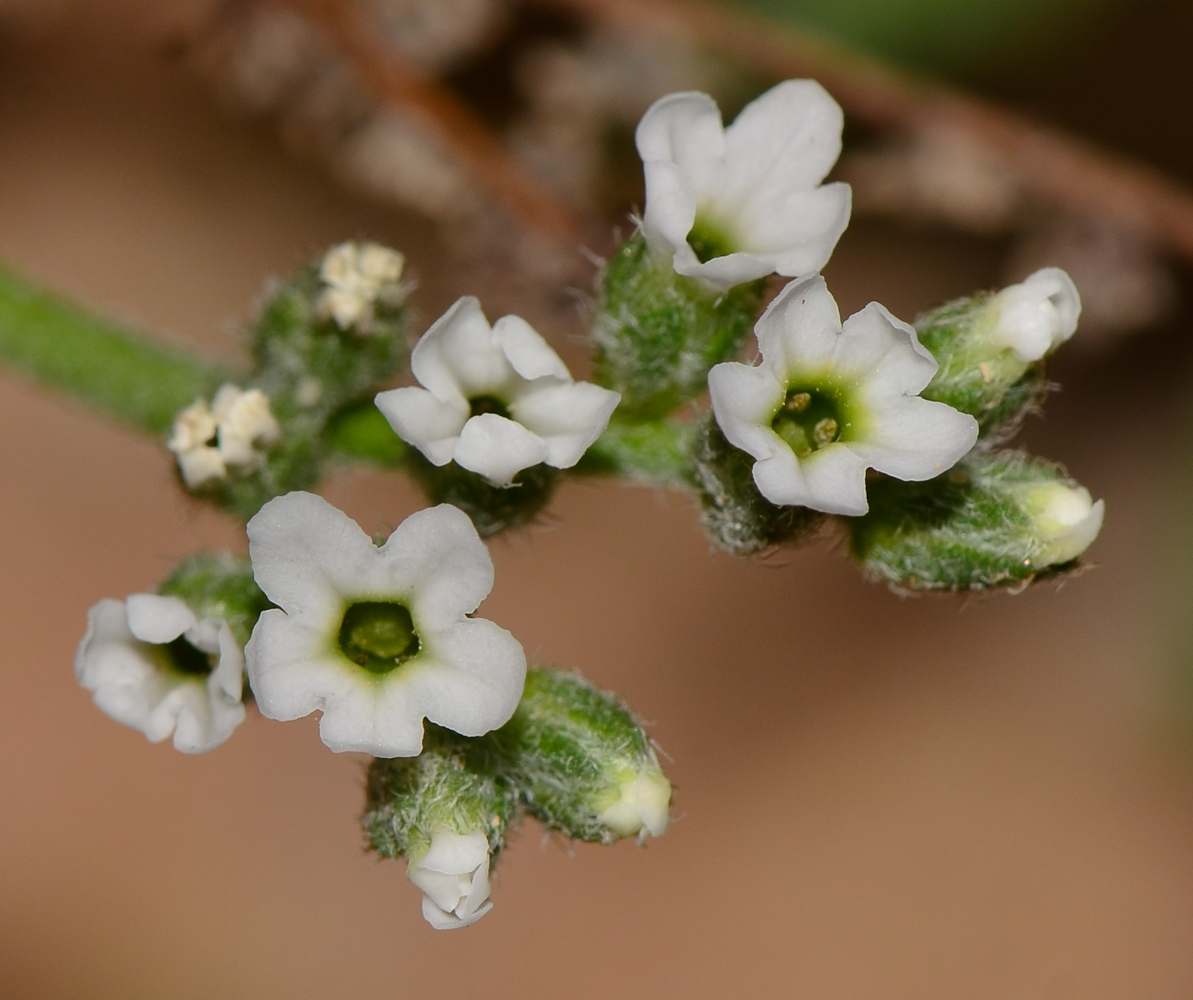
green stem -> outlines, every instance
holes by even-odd
[[[33,287],[0,265],[0,361],[25,373],[44,385],[65,392],[91,406],[157,435],[168,432],[175,414],[201,396],[209,396],[225,381],[235,380],[235,374],[211,362],[157,344],[112,323],[93,316],[59,298]]]

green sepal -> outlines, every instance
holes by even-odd
[[[664,416],[705,391],[709,368],[736,355],[752,325],[766,285],[761,279],[722,292],[676,273],[669,258],[651,251],[640,231],[624,243],[606,263],[598,279],[597,310],[592,329],[597,348],[596,381],[621,393],[621,412],[645,419]]]
[[[560,472],[541,463],[518,473],[508,487],[493,486],[483,476],[460,467],[454,461],[442,466],[435,466],[414,448],[407,450],[406,466],[412,477],[422,489],[430,504],[448,503],[459,508],[469,516],[482,538],[491,537],[503,531],[526,525],[536,520],[552,499],[560,479]]]
[[[980,446],[988,448],[1004,443],[1015,434],[1027,415],[1038,412],[1051,387],[1047,379],[1043,361],[1025,363],[1009,348],[995,348],[990,341],[996,314],[989,306],[994,293],[984,293],[968,298],[958,299],[919,315],[913,323],[921,344],[933,355],[939,366],[937,373],[921,394],[922,398],[945,403],[978,419]]]
[[[844,519],[849,526],[851,551],[867,577],[903,591],[928,590],[960,591],[1019,586],[1074,570],[1078,558],[1056,556],[1057,541],[1041,534],[1028,501],[1032,489],[1059,485],[1074,490],[1081,489],[1058,465],[1017,452],[974,452],[948,472],[932,480],[915,484],[878,476],[868,484],[869,513],[861,517]]]
[[[549,829],[576,840],[610,844],[626,834],[611,828],[600,815],[617,797],[620,784],[628,774],[649,773],[667,785],[642,724],[615,694],[599,690],[575,673],[543,668],[530,669],[522,699],[511,721],[491,736],[514,766],[513,778],[528,812]]]
[[[488,838],[491,858],[495,860],[505,844],[506,835],[520,818],[518,795],[508,779],[511,764],[504,749],[493,738],[467,738],[427,722],[423,750],[416,758],[374,759],[367,769],[365,810],[360,820],[368,847],[384,858],[392,859],[426,851],[436,828],[443,827],[462,835],[484,830]]]
[[[781,506],[772,504],[759,493],[753,479],[754,458],[728,443],[711,413],[701,418],[696,430],[695,476],[701,507],[701,521],[710,539],[719,547],[735,555],[751,555],[776,545],[797,543],[812,537],[825,519],[825,514],[800,506]]]

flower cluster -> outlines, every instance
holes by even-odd
[[[874,302],[844,321],[820,272],[850,219],[850,189],[826,179],[841,149],[842,110],[814,81],[786,81],[758,97],[726,128],[711,97],[687,92],[662,98],[645,113],[636,133],[648,195],[640,227],[601,269],[593,312],[595,382],[577,381],[543,336],[517,315],[489,322],[476,298],[462,297],[408,350],[402,254],[371,243],[342,243],[278,288],[252,329],[255,389],[228,385],[178,412],[168,442],[186,486],[245,518],[250,558],[202,554],[188,559],[153,593],[97,603],[76,657],[76,676],[105,713],[157,740],[194,754],[220,745],[244,719],[247,693],[266,718],[285,721],[320,712],[319,734],[330,750],[371,754],[362,827],[374,852],[406,861],[408,877],[424,894],[423,917],[438,930],[468,926],[490,910],[490,875],[509,832],[527,815],[570,839],[601,843],[661,835],[670,825],[672,789],[641,720],[616,696],[567,671],[528,666],[523,646],[501,626],[473,615],[495,582],[485,536],[534,519],[565,475],[613,473],[692,491],[712,540],[739,555],[807,538],[833,518],[865,575],[900,589],[970,590],[1017,585],[1071,570],[1101,530],[1104,507],[1054,463],[999,449],[1048,392],[1043,363],[1076,330],[1081,300],[1066,273],[1050,267],[1009,288],[947,303],[907,324]],[[326,458],[339,454],[403,465],[432,499],[382,539],[370,538],[351,518],[311,491]],[[752,364],[735,360],[752,328],[758,349]],[[415,384],[385,389],[408,358]],[[791,280],[761,309],[771,274]]]
[[[259,389],[242,390],[234,385],[228,384],[221,387],[210,404],[202,398],[177,414],[167,446],[176,456],[180,472],[187,487],[193,489],[227,478],[230,468],[242,473],[252,471],[263,463],[266,449],[280,438],[281,430],[271,411],[269,398]]]

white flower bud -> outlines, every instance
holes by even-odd
[[[366,333],[377,302],[384,297],[397,295],[405,264],[404,254],[378,244],[345,242],[329,250],[320,264],[319,275],[325,286],[319,297],[317,307],[323,315],[332,318],[341,329],[352,329]]]
[[[658,836],[665,832],[670,822],[671,784],[652,759],[651,763],[639,770],[629,765],[615,772],[616,785],[611,793],[617,797],[598,814],[600,822],[622,838],[637,834],[644,839],[647,835]]]
[[[994,327],[991,337],[993,343],[1000,348],[1010,348],[1023,363],[1039,361],[1075,333],[1081,310],[1080,296],[1070,276],[1061,268],[1049,267],[1035,272],[1022,282],[1005,288],[993,297],[988,308],[993,311]]]
[[[444,826],[433,831],[430,847],[423,853],[408,858],[407,876],[424,894],[422,910],[424,918],[437,930],[454,929],[467,926],[477,921],[494,906],[489,899],[489,843],[485,833],[478,831],[461,835]]]
[[[281,430],[270,409],[269,398],[259,389],[244,391],[233,385],[227,384],[220,388],[211,404],[201,399],[177,414],[167,446],[176,455],[184,481],[191,490],[227,477],[230,466],[249,472],[264,462],[264,449],[279,439]]]
[[[1031,558],[1033,563],[1039,568],[1067,563],[1084,553],[1100,532],[1104,515],[1104,501],[1100,500],[1094,503],[1088,490],[1079,486],[1074,487],[1058,481],[1020,486],[1016,492],[1020,507],[1030,519],[1032,529],[1039,541],[1039,546]]]

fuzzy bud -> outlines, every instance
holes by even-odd
[[[641,724],[612,694],[602,692],[575,674],[538,668],[528,673],[524,697],[512,720],[495,735],[514,763],[515,779],[528,811],[547,827],[577,840],[608,843],[627,836],[659,836],[668,826],[671,789]]]
[[[999,292],[957,300],[919,316],[914,324],[921,341],[941,365],[936,375],[922,395],[971,414],[979,420],[981,438],[992,444],[1011,436],[1027,414],[1038,407],[1049,389],[1041,362],[1075,332],[1081,308],[1079,295],[1069,276],[1059,268],[1046,268]]]
[[[217,618],[225,621],[242,648],[246,643],[261,612],[272,606],[255,581],[249,559],[227,553],[195,555],[182,561],[158,589],[160,595],[178,597],[185,601],[198,618]]]
[[[893,480],[876,481],[870,488],[871,512],[850,522],[852,552],[869,578],[883,580],[898,590],[971,590],[1020,585],[1070,570],[1100,532],[1104,513],[1103,501],[1092,502],[1089,491],[1070,480],[1060,468],[1017,452],[974,453],[943,476],[925,483],[904,483]]]
[[[734,356],[751,327],[762,296],[763,282],[754,281],[722,291],[675,272],[670,258],[651,250],[640,232],[626,241],[606,264],[599,279],[594,333],[598,350],[596,369],[598,383],[621,393],[621,411],[640,417],[658,417],[705,392],[708,371],[713,365]]]
[[[494,740],[489,738],[469,739],[428,723],[423,753],[413,758],[375,759],[369,766],[366,789],[366,809],[361,820],[368,846],[384,858],[406,857],[408,877],[424,892],[423,915],[436,930],[464,927],[483,916],[493,905],[488,901],[490,868],[504,846],[506,833],[518,818],[517,794],[507,779],[509,761]]]

